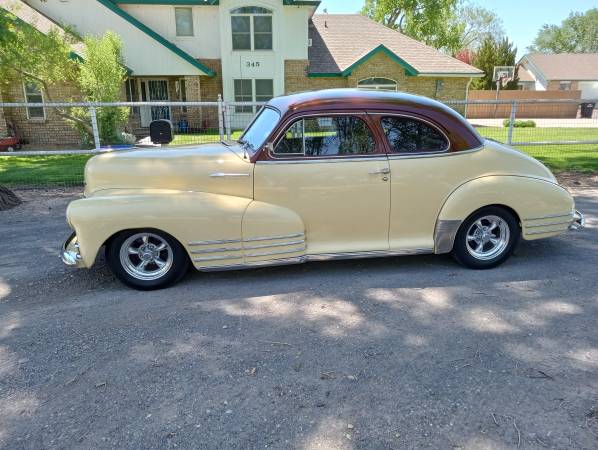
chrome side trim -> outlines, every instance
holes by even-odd
[[[393,250],[382,250],[358,252],[334,253],[327,253],[307,255],[308,261],[319,261],[341,259],[352,259],[376,257],[387,257],[407,255],[426,254],[433,253],[433,249],[429,248],[415,248],[417,249]]]
[[[289,250],[278,251],[268,252],[254,253],[246,254],[245,256],[249,258],[260,257],[270,256],[275,255],[279,255],[296,253],[303,252],[307,249],[304,245],[303,247],[295,249]]]
[[[213,257],[209,257],[193,258],[193,261],[198,262],[221,261],[219,260],[234,260],[243,259],[243,256],[217,256]]]
[[[553,222],[541,224],[531,225],[526,225],[526,227],[527,229],[532,228],[538,228],[551,226],[562,225],[569,225],[571,224],[571,220],[568,220],[564,222]]]
[[[436,226],[434,236],[434,253],[439,254],[443,254],[451,252],[453,248],[455,238],[462,221],[460,220],[438,220]]]
[[[244,246],[245,251],[246,250],[250,250],[266,248],[277,247],[289,246],[305,244],[305,240],[299,240],[297,241],[285,242],[270,244],[264,244],[248,246]]]
[[[218,173],[214,173],[210,174],[210,177],[215,178],[223,178],[227,177],[231,178],[246,177],[250,177],[250,174],[246,173],[230,173],[216,172]]]
[[[556,218],[564,217],[568,217],[572,218],[573,216],[573,212],[569,212],[567,213],[562,213],[549,215],[540,217],[530,218],[522,219],[525,221],[531,221]]]
[[[304,238],[304,233],[296,233],[294,234],[283,235],[273,236],[264,236],[249,238],[242,240],[245,242],[252,242],[259,241],[274,240],[298,238]]]
[[[206,272],[217,271],[240,270],[244,270],[254,268],[263,267],[278,266],[304,263],[307,259],[303,256],[293,258],[286,258],[262,261],[258,261],[245,264],[232,265],[212,266],[200,266],[198,270]]]
[[[228,239],[226,240],[222,240],[200,241],[192,241],[188,243],[189,246],[210,245],[223,244],[236,243],[240,243],[242,239]]]
[[[241,251],[244,249],[241,247],[231,247],[227,248],[223,247],[224,248],[218,248],[202,250],[193,250],[189,253],[194,254],[207,254],[212,253],[231,252],[236,252]]]

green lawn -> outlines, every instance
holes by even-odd
[[[53,156],[10,156],[0,157],[0,184],[15,186],[44,187],[81,185],[83,181],[83,168],[90,155],[57,155]],[[543,145],[541,146],[521,146],[521,150],[542,161],[555,171],[573,170],[587,172],[598,171],[598,145]],[[514,130],[514,141],[579,140],[598,140],[598,129],[586,128],[519,128]],[[176,135],[172,145],[185,145],[219,141],[218,133],[205,133],[203,134],[182,134]],[[507,129],[499,127],[481,127],[477,130],[484,136],[505,142],[507,137]],[[232,139],[239,139],[241,131],[233,132]]]
[[[598,171],[598,144],[586,145],[572,144],[570,145],[549,145],[527,146],[517,146],[517,148],[540,160],[556,172],[568,170],[588,172],[593,171]],[[593,140],[598,141],[598,128],[513,128],[513,142],[574,141],[588,141]],[[507,142],[508,128],[502,127],[477,127],[478,132],[483,136],[503,142]]]

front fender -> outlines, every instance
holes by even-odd
[[[91,267],[101,246],[113,235],[123,230],[139,228],[153,228],[165,231],[173,236],[190,252],[190,245],[195,241],[207,241],[228,239],[232,240],[241,239],[243,214],[252,199],[199,192],[192,192],[157,190],[132,190],[115,193],[107,191],[100,195],[74,201],[67,208],[67,220],[76,233],[82,262],[85,267]]]
[[[538,233],[528,231],[529,226],[536,227],[542,223],[543,218],[548,218],[560,215],[569,215],[573,218],[574,204],[573,199],[567,190],[558,185],[547,180],[532,177],[495,175],[477,178],[461,185],[450,194],[442,207],[436,224],[435,241],[436,253],[445,253],[451,250],[454,237],[461,222],[467,218],[470,214],[483,207],[491,205],[501,205],[509,207],[516,213],[521,224],[523,237],[530,240],[557,234],[567,229],[568,224],[554,232]]]

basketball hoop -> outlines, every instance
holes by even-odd
[[[501,87],[505,88],[507,84],[514,79],[515,70],[515,66],[495,66],[493,73],[493,82],[495,82],[497,87],[497,91]]]

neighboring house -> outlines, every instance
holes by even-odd
[[[548,54],[532,53],[522,57],[518,64],[519,84],[522,89],[543,91],[548,90],[580,90],[582,99],[598,99],[598,53],[588,54],[573,54],[569,53],[559,54]]]
[[[357,87],[404,91],[441,99],[465,99],[471,78],[484,75],[481,71],[360,15],[314,15],[320,1],[312,0],[71,0],[27,0],[26,3],[56,22],[72,26],[81,34],[99,35],[110,29],[120,35],[124,43],[123,56],[132,76],[125,85],[126,99],[146,101],[172,100],[201,101],[216,101],[220,93],[225,101],[266,101],[275,96],[299,91],[337,87]],[[198,108],[173,108],[153,107],[135,109],[131,124],[132,131],[138,135],[144,133],[151,120],[163,117],[172,119],[175,125],[184,117],[193,129],[217,126],[214,114],[202,114]],[[237,106],[235,112],[246,117],[235,117],[234,125],[243,125],[251,116],[254,108]]]

